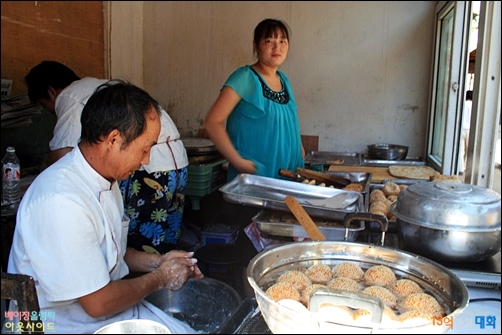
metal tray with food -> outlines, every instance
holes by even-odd
[[[365,206],[364,199],[361,193],[333,188],[306,184],[298,182],[247,174],[240,174],[232,180],[218,189],[222,192],[225,200],[232,203],[280,210],[290,212],[284,201],[287,196],[296,198],[304,208],[309,215],[316,217],[343,221],[347,213],[365,212]],[[329,199],[342,194],[355,195],[356,201],[342,208],[334,208],[324,205],[316,206],[309,203],[310,200]]]
[[[403,160],[392,160],[374,159],[369,157],[365,154],[361,154],[361,165],[366,166],[384,166],[382,167],[393,165],[401,165],[422,166],[426,164],[422,157],[407,157]]]
[[[343,152],[321,151],[311,151],[306,154],[305,161],[305,165],[313,164],[315,165],[320,164],[329,166],[330,165],[361,165],[360,154],[353,152]]]
[[[369,191],[370,198],[368,211],[369,210],[370,214],[377,214],[372,211],[371,205],[375,202],[380,200],[384,200],[384,198],[379,198],[375,196],[372,196],[372,192],[378,189],[385,193],[383,188],[390,183],[394,183],[394,189],[398,184],[399,190],[397,188],[391,192],[387,192],[387,194],[392,194],[396,196],[399,194],[402,188],[420,182],[427,182],[423,180],[411,179],[387,179],[381,184],[370,184]],[[388,221],[388,231],[392,233],[397,233],[397,221],[395,217],[390,212],[390,204],[398,199],[395,197],[384,195],[387,200],[386,204],[388,205],[385,213],[387,217]],[[381,230],[378,222],[372,221],[368,223],[369,230],[378,232]]]
[[[256,215],[252,219],[260,231],[270,235],[292,237],[309,238],[308,234],[293,214],[269,209],[263,209]],[[360,231],[364,230],[365,226],[363,221],[358,220],[350,223],[350,227],[347,230],[347,238],[346,231],[343,221],[331,220],[322,218],[310,217],[326,238],[327,240],[342,241],[356,241]]]

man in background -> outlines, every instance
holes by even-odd
[[[75,74],[75,72],[63,64],[55,61],[44,61],[31,69],[24,79],[28,87],[28,96],[32,102],[37,102],[41,105],[48,111],[56,115],[57,121],[49,146],[51,151],[45,157],[40,167],[42,171],[74,148],[78,143],[81,133],[81,128],[80,117],[83,109],[88,99],[94,92],[96,88],[109,80],[90,77],[81,78]]]

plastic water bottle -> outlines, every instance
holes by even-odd
[[[20,162],[18,158],[15,153],[15,147],[9,146],[6,150],[6,154],[2,160],[3,164],[3,177],[2,181],[3,187],[3,200],[8,203],[10,203],[15,206],[17,206],[20,200],[20,181],[21,177],[20,170]]]

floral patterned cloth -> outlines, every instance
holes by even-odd
[[[128,179],[121,182],[120,188],[124,201],[125,211],[130,218],[127,246],[137,250],[163,254],[175,248],[180,236],[185,198],[184,194],[188,175],[187,166],[182,169],[151,173],[139,170],[135,171]]]

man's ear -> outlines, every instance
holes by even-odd
[[[106,140],[108,144],[108,146],[112,146],[117,145],[121,146],[123,142],[120,132],[116,129],[114,129],[106,136]]]
[[[55,101],[57,97],[60,93],[62,90],[58,88],[55,88],[51,86],[48,87],[48,92],[49,98],[53,101]]]

